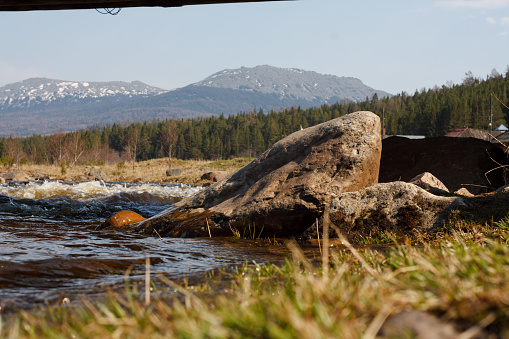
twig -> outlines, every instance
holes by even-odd
[[[471,186],[484,188],[491,189],[494,187],[482,186],[484,185],[468,184],[461,184],[461,186]]]
[[[211,239],[211,233],[209,223],[207,218],[206,217],[206,222],[208,230],[209,236]]]
[[[377,334],[383,325],[386,320],[392,312],[394,308],[394,307],[391,302],[388,304],[384,304],[381,308],[378,313],[375,317],[371,322],[363,336],[364,339],[373,339],[377,337]]]
[[[509,148],[509,146],[507,146],[502,142],[492,135],[493,134],[488,133],[488,135],[489,135],[504,147],[506,148],[506,153]]]
[[[316,218],[316,223],[317,235],[318,243],[321,256],[322,254],[323,256],[320,242],[319,229],[319,225],[318,218]]]
[[[323,233],[323,240],[324,246],[322,258],[323,274],[323,279],[327,281],[329,274],[329,225],[330,221],[329,214],[329,205],[326,205],[324,210],[323,219],[323,223],[322,227]]]
[[[488,151],[486,151],[491,160],[496,163],[499,167],[494,168],[490,170],[485,173],[485,176],[491,186],[493,186],[487,176],[487,174],[491,172],[500,168],[503,168],[505,174],[506,169],[504,168],[508,166],[507,165],[503,165],[494,160],[491,156]],[[505,175],[503,175],[504,179],[504,184],[508,184],[507,183],[505,179]],[[500,141],[495,138],[499,143]],[[506,147],[508,147],[504,145],[505,144],[501,144],[503,145]],[[491,134],[490,135],[491,137]]]
[[[155,228],[152,230],[154,230],[157,235],[158,235],[161,240],[162,240],[162,238]]]
[[[150,256],[148,252],[146,254],[146,262],[145,281],[145,306],[149,306],[150,304]]]
[[[350,243],[343,235],[340,231],[336,226],[332,225],[333,228],[337,234],[343,244],[348,248],[370,275],[376,278],[379,277],[379,273],[372,268],[362,257],[359,253]]]

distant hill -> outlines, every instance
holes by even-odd
[[[340,77],[332,75],[324,75],[311,71],[289,68],[279,68],[265,65],[252,68],[242,67],[240,69],[226,70],[216,73],[201,81],[190,86],[195,87],[203,87],[224,88],[245,91],[254,93],[273,94],[278,96],[280,100],[303,100],[320,104],[335,102],[344,99],[355,102],[364,100],[377,92],[379,97],[390,96],[387,92],[379,91],[365,85],[358,79],[350,77]]]
[[[305,108],[346,100],[356,102],[371,97],[375,92],[380,97],[391,95],[387,92],[376,90],[363,84],[359,79],[320,74],[315,72],[267,66],[259,66],[252,68],[243,68],[232,70],[224,70],[214,74],[201,81],[179,89],[168,91],[138,82],[77,82],[37,78],[30,79],[0,87],[0,136],[17,135],[46,134],[53,133],[60,129],[66,131],[75,130],[98,124],[110,124],[116,122],[176,118],[189,118],[224,114],[228,115],[260,108],[267,110],[296,105]]]

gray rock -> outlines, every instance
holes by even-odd
[[[498,193],[505,192],[509,192],[509,185],[505,185],[500,187],[495,191]]]
[[[460,337],[460,335],[455,329],[453,325],[439,319],[435,316],[426,312],[420,311],[404,311],[388,318],[382,327],[377,337],[386,338],[407,338],[430,339],[455,339]]]
[[[211,172],[208,172],[203,174],[201,177],[202,180],[210,180],[216,182],[220,181],[224,179],[228,176],[228,173],[225,171],[215,171]]]
[[[424,172],[424,173],[417,175],[408,182],[418,186],[433,194],[448,194],[449,190],[441,181],[432,174],[428,172]]]
[[[213,235],[232,235],[232,229],[256,229],[257,235],[263,228],[263,235],[272,236],[288,236],[299,235],[315,221],[335,196],[343,192],[356,191],[377,182],[381,150],[380,120],[374,113],[364,111],[350,114],[294,133],[276,143],[256,159],[226,179],[204,189],[192,196],[182,200],[169,209],[141,223],[134,231],[151,235],[155,229],[161,236],[182,237],[209,236],[208,229]]]
[[[167,169],[166,172],[166,176],[178,176],[182,175],[184,171],[182,169],[178,168],[173,168],[171,169]]]
[[[89,179],[98,180],[103,180],[104,174],[104,173],[102,170],[98,169],[92,169],[87,175]]]
[[[390,183],[380,183],[355,192],[343,193],[333,200],[330,206],[330,220],[352,242],[358,243],[367,235],[375,236],[387,230],[402,235],[406,234],[413,229],[418,229],[422,231],[432,231],[442,226],[446,220],[450,212],[456,209],[467,209],[471,207],[461,198],[436,196],[413,184],[402,182],[394,182]]]

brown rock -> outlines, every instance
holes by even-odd
[[[208,172],[203,174],[201,177],[202,180],[210,180],[214,182],[216,182],[220,181],[224,179],[228,176],[228,173],[225,171],[214,171],[212,172]]]
[[[467,209],[471,207],[461,198],[436,196],[413,184],[401,182],[377,184],[355,192],[343,193],[333,200],[330,206],[330,220],[351,242],[360,243],[365,236],[375,236],[386,231],[391,231],[401,236],[409,233],[413,229],[418,229],[424,231],[433,231],[442,226],[446,220],[450,212],[456,209]]]
[[[437,178],[428,172],[424,172],[424,173],[417,175],[408,182],[418,186],[433,194],[445,194],[449,193],[448,188]]]
[[[463,187],[453,193],[457,194],[455,195],[459,195],[467,197],[474,197],[474,195],[473,194],[469,192],[469,190]]]
[[[108,219],[102,224],[101,228],[112,227],[119,227],[134,223],[138,223],[147,219],[137,213],[128,210],[124,210],[117,213]]]
[[[5,179],[1,176],[0,177],[0,184],[5,184],[6,183]]]
[[[2,177],[6,180],[18,181],[25,182],[29,181],[28,177],[26,173],[22,171],[12,171],[2,175]]]
[[[323,212],[325,206],[337,195],[343,192],[355,191],[377,182],[381,149],[380,120],[374,113],[364,111],[354,113],[293,133],[272,146],[259,157],[223,181],[213,184],[192,196],[182,200],[169,209],[139,224],[134,231],[151,235],[155,229],[161,236],[182,237],[209,236],[208,229],[214,235],[232,235],[231,229],[256,229],[257,235],[263,228],[263,235],[287,237],[300,234],[314,222]]]

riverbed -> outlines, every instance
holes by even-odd
[[[283,261],[286,251],[259,245],[254,241],[229,238],[208,238],[190,239],[158,238],[112,231],[96,231],[97,226],[120,210],[131,210],[145,217],[150,217],[166,209],[179,200],[199,191],[200,187],[184,184],[138,183],[107,183],[98,181],[75,183],[51,181],[25,183],[11,183],[0,185],[0,311],[78,301],[83,297],[91,299],[105,295],[108,289],[118,289],[125,285],[125,272],[132,269],[129,280],[144,280],[146,268],[146,258],[150,257],[150,269],[152,276],[163,275],[168,279],[181,280],[187,277],[203,277],[207,271],[254,261],[258,263]]]

